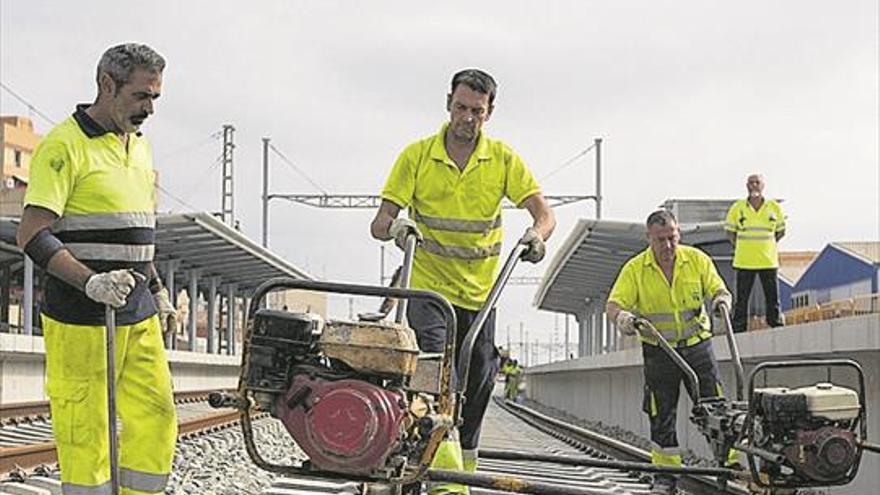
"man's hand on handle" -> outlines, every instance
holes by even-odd
[[[146,276],[132,269],[123,269],[107,272],[97,273],[90,276],[86,282],[84,292],[90,299],[117,309],[125,306],[127,297],[132,291],[137,283],[146,281]]]
[[[636,326],[637,317],[631,312],[624,310],[620,310],[617,315],[615,322],[619,331],[625,335],[634,336],[638,334]]]
[[[401,249],[406,249],[406,239],[409,234],[413,234],[417,237],[417,241],[421,242],[423,238],[414,221],[407,218],[400,217],[393,220],[388,230],[388,234],[393,238],[396,245]]]
[[[714,315],[721,315],[721,307],[724,306],[729,312],[732,305],[732,298],[731,294],[723,290],[714,296],[711,302],[711,309]]]
[[[537,263],[543,259],[546,253],[546,246],[541,236],[534,227],[528,227],[518,243],[528,246],[528,248],[522,255],[521,259],[528,262]]]

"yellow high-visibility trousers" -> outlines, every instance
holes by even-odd
[[[88,326],[65,324],[42,315],[42,321],[46,351],[47,391],[51,405],[52,423],[61,471],[62,491],[65,495],[101,495],[110,493],[110,472],[106,381],[105,328],[101,326]],[[119,462],[121,493],[127,495],[163,493],[170,474],[177,433],[177,425],[170,373],[158,317],[153,316],[136,324],[117,326],[115,339],[117,413],[122,425],[119,434]]]

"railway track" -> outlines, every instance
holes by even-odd
[[[481,445],[481,458],[475,478],[504,477],[516,478],[536,488],[529,493],[541,493],[593,495],[643,495],[651,492],[649,475],[637,470],[610,467],[623,461],[644,463],[650,461],[650,453],[620,441],[555,419],[523,406],[497,400],[489,408],[482,428]],[[359,484],[341,479],[294,478],[280,477],[261,495],[287,495],[295,493],[362,494],[364,489]],[[704,495],[726,493],[738,495],[749,495],[749,491],[742,486],[729,484],[723,490],[713,478],[687,475],[681,478],[680,488],[685,495]],[[497,485],[493,487],[471,487],[471,495],[491,495],[510,493]],[[582,459],[590,457],[598,466],[568,465],[560,463],[564,459]]]
[[[52,440],[51,422],[48,401],[6,405],[0,407],[0,476],[6,476],[11,472],[27,470],[40,466],[46,466],[58,463],[55,446]],[[236,410],[216,411],[208,406],[207,398],[210,391],[175,392],[175,401],[178,411],[178,425],[179,435],[183,437],[220,429],[237,423],[240,414]]]

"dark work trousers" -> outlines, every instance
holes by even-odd
[[[643,405],[643,411],[649,415],[651,434],[651,440],[662,448],[674,448],[678,446],[676,427],[677,407],[679,399],[680,383],[685,379],[682,372],[659,346],[642,343],[645,383]],[[700,388],[700,397],[713,397],[722,395],[721,381],[711,341],[707,340],[698,344],[686,347],[682,347],[675,349],[694,370],[699,378]],[[685,380],[685,384],[692,399],[694,392]]]
[[[495,347],[495,311],[493,310],[489,315],[474,346],[470,366],[468,383],[465,392],[465,399],[462,411],[463,423],[460,429],[460,440],[463,451],[477,449],[482,421],[494,387],[494,380],[499,368],[499,355]],[[407,316],[410,325],[416,332],[419,347],[424,352],[443,352],[446,336],[446,324],[441,309],[435,302],[413,299],[408,303]],[[478,312],[454,306],[457,322],[457,328],[455,352],[456,360],[464,338],[471,324],[475,319]]]
[[[736,269],[736,296],[734,312],[732,320],[733,329],[735,333],[747,331],[749,299],[756,275],[760,278],[765,301],[766,321],[769,326],[776,327],[783,325],[780,315],[780,307],[777,278],[777,269],[766,269],[758,270]]]

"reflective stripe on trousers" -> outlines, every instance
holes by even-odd
[[[125,491],[131,492],[135,491],[139,493],[160,493],[164,490],[170,475],[164,474],[160,475],[156,474],[142,472],[124,468],[120,468],[120,487]],[[65,495],[110,495],[112,491],[110,481],[103,484],[95,486],[85,486],[67,482],[62,483],[62,493]]]
[[[63,493],[76,495],[109,494],[109,466],[107,428],[106,363],[104,348],[104,327],[65,324],[42,315],[46,351],[47,373],[47,388],[53,420],[52,425],[59,461]],[[157,316],[153,316],[135,324],[116,327],[117,409],[122,426],[119,437],[119,462],[122,493],[128,495],[163,493],[170,473],[177,433],[176,416],[171,387],[171,379]]]

